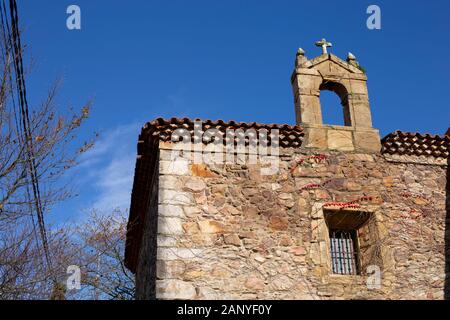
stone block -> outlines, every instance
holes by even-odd
[[[309,124],[322,124],[322,117],[319,97],[314,95],[302,95],[299,97],[300,101],[300,106],[301,122]]]
[[[352,93],[367,95],[368,95],[367,84],[367,82],[363,80],[351,79],[349,80],[350,84],[349,87],[351,87],[352,91]]]
[[[238,235],[236,234],[229,234],[224,236],[224,240],[225,244],[236,246],[240,246],[241,245],[241,241]]]
[[[285,218],[278,216],[273,216],[270,218],[269,225],[269,226],[271,229],[280,231],[285,230],[288,228],[288,220]]]
[[[179,280],[172,279],[168,280],[156,280],[156,295],[158,299],[177,300],[191,300],[196,298],[196,289],[191,283]]]
[[[181,260],[168,261],[158,260],[156,265],[157,269],[157,278],[160,279],[177,279],[175,278],[181,279],[182,276],[185,270],[185,263]]]
[[[237,209],[237,208],[231,205],[227,204],[225,204],[222,209],[221,211],[225,214],[230,215],[236,216],[241,214],[241,211]]]
[[[221,298],[221,295],[220,295],[213,289],[209,287],[202,287],[198,288],[198,299],[203,300],[216,300]]]
[[[268,287],[270,290],[277,291],[282,291],[291,290],[295,285],[294,281],[287,276],[285,275],[276,275],[276,276],[272,278],[270,282]]]
[[[265,288],[265,284],[264,280],[257,276],[251,276],[247,278],[244,285],[247,289],[254,290],[262,290]]]
[[[201,209],[195,206],[184,206],[183,208],[184,212],[187,217],[193,217],[201,215],[202,211]]]
[[[191,167],[191,171],[192,175],[205,178],[212,178],[218,176],[210,170],[205,164],[193,164]]]
[[[352,136],[352,131],[333,129],[331,129],[327,131],[328,145],[329,149],[341,151],[353,151],[354,149],[353,141]]]
[[[184,187],[186,190],[194,192],[198,192],[203,191],[206,187],[206,185],[204,181],[200,178],[196,177],[192,177],[187,180]]]
[[[327,133],[327,129],[325,128],[317,128],[311,127],[306,129],[306,134],[305,138],[304,145],[307,148],[316,148],[322,150],[326,150],[328,146]]]
[[[379,153],[381,150],[381,142],[379,134],[377,130],[373,129],[374,130],[355,130],[354,135],[355,146],[358,151],[361,151],[373,153]]]
[[[158,234],[165,235],[179,235],[183,233],[183,229],[181,219],[176,217],[159,217],[158,220]]]
[[[158,215],[164,217],[184,217],[183,209],[181,206],[166,204],[162,204],[158,206]]]
[[[356,128],[371,128],[372,126],[372,122],[370,108],[368,101],[359,101],[351,100],[350,103],[350,107],[352,108],[353,112],[352,119],[353,123],[351,124]]]
[[[172,161],[168,160],[161,160],[159,164],[160,166],[160,174],[167,175],[187,175],[189,172],[189,161],[183,158],[178,158]]]
[[[176,246],[177,242],[177,240],[175,237],[171,236],[162,235],[158,235],[157,238],[157,246],[160,247],[172,247]]]
[[[198,224],[199,227],[201,232],[203,233],[210,234],[217,233],[221,233],[225,232],[225,226],[221,223],[217,221],[213,220],[209,220],[205,221],[199,221]]]
[[[165,189],[176,190],[180,189],[181,185],[181,183],[179,179],[180,178],[179,176],[169,175],[160,175],[159,180],[159,188],[161,189]]]
[[[157,253],[157,259],[160,260],[177,260],[179,259],[184,260],[188,259],[199,258],[202,253],[202,250],[198,249],[184,248],[158,248]]]
[[[186,192],[182,192],[174,190],[165,190],[163,189],[159,191],[159,203],[161,204],[178,205],[193,205],[195,202],[193,197],[192,194]]]

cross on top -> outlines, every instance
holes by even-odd
[[[332,43],[328,42],[327,42],[325,38],[321,39],[321,40],[316,42],[315,45],[319,47],[322,47],[322,54],[327,54],[327,47],[332,47]]]

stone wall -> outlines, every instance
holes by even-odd
[[[188,160],[171,161],[170,144],[161,144],[159,173],[157,261],[141,255],[137,279],[138,287],[146,286],[138,282],[151,280],[152,276],[144,276],[156,270],[156,297],[160,299],[442,299],[445,276],[444,238],[446,209],[445,205],[446,163],[423,163],[406,158],[388,159],[380,155],[333,152],[314,153],[305,149],[282,149],[279,173],[273,176],[261,176],[259,165],[210,165],[194,164]],[[364,213],[370,216],[370,221],[359,232],[362,266],[360,275],[333,275],[330,265],[328,227],[325,221],[325,212],[353,214],[355,218]],[[372,283],[373,269],[367,274],[367,267],[376,265],[381,269],[381,287],[369,288],[367,282]],[[140,252],[151,253],[151,241],[144,241]],[[137,298],[151,298],[151,290],[141,290]]]
[[[141,244],[138,256],[138,264],[135,277],[136,277],[136,290],[135,295],[136,299],[143,299],[147,300],[156,298],[156,268],[157,250],[158,216],[158,201],[159,175],[159,164],[157,160],[152,171],[153,173],[148,182],[150,185],[150,194],[147,213],[145,217]],[[155,156],[159,157],[159,153]]]
[[[446,274],[444,286],[444,299],[450,300],[450,250],[449,252],[450,246],[450,157],[448,157],[447,162],[447,174],[446,197],[446,209],[447,215],[446,213],[445,228],[445,260],[446,264],[445,265],[445,270]],[[450,135],[450,127],[446,134],[446,135]]]

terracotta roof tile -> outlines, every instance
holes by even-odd
[[[186,118],[172,118],[167,120],[159,118],[147,123],[144,127],[142,132],[146,131],[152,136],[157,136],[162,141],[167,142],[178,136],[190,136],[193,143],[194,141],[194,127],[197,120],[202,123],[202,133],[209,129],[216,129],[223,139],[223,143],[227,143],[226,130],[238,130],[236,129],[249,130],[253,129],[259,133],[266,129],[270,135],[270,130],[276,129],[279,130],[279,142],[281,147],[300,147],[303,140],[304,133],[302,128],[298,126],[271,124],[261,124],[254,122],[237,122],[232,120],[227,122],[220,120],[215,121],[209,120],[201,120],[199,119],[193,120]],[[241,134],[237,134],[233,137],[235,143],[245,138],[248,143],[248,137],[245,137]],[[207,144],[211,142],[204,137],[203,143]],[[268,138],[269,146],[271,143],[271,137],[269,134]],[[176,134],[174,137],[174,131]]]
[[[437,158],[448,158],[450,151],[450,136],[446,135],[441,136],[437,135],[404,132],[400,131],[397,131],[388,135],[382,139],[382,154],[391,154],[415,156],[429,156]]]

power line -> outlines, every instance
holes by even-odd
[[[34,149],[30,121],[23,66],[22,49],[20,38],[18,13],[16,1],[12,0],[9,1],[11,25],[9,25],[6,13],[6,9],[5,0],[3,0],[2,21],[3,25],[3,15],[5,12],[5,20],[8,34],[9,46],[13,54],[14,67],[16,79],[16,85],[19,105],[18,122],[21,122],[21,129],[18,128],[18,136],[21,137],[20,142],[25,148],[26,161],[28,165],[28,172],[31,182],[36,214],[38,222],[39,230],[46,261],[48,268],[51,269],[51,261],[49,252],[48,241],[39,186],[39,178],[37,173]],[[5,31],[3,36],[6,36]]]
[[[10,29],[7,17],[6,7],[3,2],[0,2],[0,11],[3,41],[2,54],[4,59],[5,67],[5,71],[8,77],[9,82],[12,90],[13,82],[11,69],[10,62],[11,58],[10,53],[12,47]],[[12,94],[11,99],[13,107],[13,111],[15,127],[17,138],[21,147],[19,157],[21,157],[23,151],[22,149],[24,145],[23,140],[23,136],[19,120],[20,114],[17,107],[15,96],[16,95]],[[36,223],[34,217],[33,210],[31,202],[31,194],[30,185],[27,180],[26,187],[26,197],[29,208],[33,231],[33,233],[36,239],[37,243],[39,243],[38,235],[36,229]],[[26,172],[27,168],[24,164],[24,171]]]

